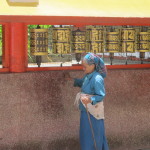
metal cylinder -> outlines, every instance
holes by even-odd
[[[119,41],[119,32],[107,32],[106,35],[106,47],[105,51],[110,53],[114,53],[119,52],[120,48]]]
[[[87,27],[86,32],[86,52],[101,53],[103,52],[103,29],[102,27],[98,27],[90,26],[91,27]]]
[[[138,50],[137,48],[138,52],[146,52],[150,51],[150,42],[149,44],[150,38],[150,33],[148,32],[139,32],[138,37]]]
[[[85,35],[85,31],[81,31],[78,27],[78,29],[74,31],[72,31],[72,51],[75,53],[82,53],[86,51],[86,45],[85,44],[86,40]]]
[[[132,52],[130,53],[135,52],[135,29],[133,28],[123,28],[121,32],[121,37],[122,45],[121,43],[122,49],[121,51],[124,52]]]
[[[30,34],[30,49],[31,55],[41,56],[42,55],[48,55],[48,29],[31,29],[30,32],[31,36]]]
[[[52,41],[53,53],[56,54],[67,54],[71,52],[71,47],[70,43],[71,37],[71,29],[68,27],[54,27],[52,30],[52,39],[53,37]]]

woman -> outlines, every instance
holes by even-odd
[[[104,123],[104,119],[103,114],[100,115],[103,117],[97,118],[92,114],[87,111],[89,104],[95,106],[103,101],[105,94],[104,79],[106,76],[106,68],[104,63],[102,59],[98,56],[92,53],[87,53],[84,57],[82,61],[83,68],[85,75],[82,79],[74,79],[74,86],[82,87],[81,88],[81,92],[80,96],[79,108],[81,112],[80,119],[80,140],[81,150],[109,150],[107,142],[105,135]],[[84,96],[81,95],[83,94]],[[101,112],[100,113],[104,113],[102,112]]]

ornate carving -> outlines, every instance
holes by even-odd
[[[135,52],[135,29],[133,28],[123,28],[121,34],[122,48],[122,52],[132,52],[130,53]]]
[[[74,31],[72,31],[72,51],[76,53],[81,53],[85,52],[85,47],[86,49],[85,43],[86,39],[85,35],[85,31],[80,31],[82,30],[78,29]]]
[[[70,34],[71,34],[70,28],[53,28],[52,34],[53,48],[53,53],[61,54],[65,54],[70,53],[71,49],[70,48],[70,36],[71,38]]]
[[[86,33],[86,42],[87,40],[86,45],[86,51],[88,52],[99,53],[103,52],[103,29],[104,28],[100,27],[89,26],[88,28],[87,26]]]
[[[106,52],[112,53],[119,52],[120,51],[119,38],[119,32],[107,32],[106,35]]]
[[[30,31],[31,35],[30,38],[30,49],[31,55],[48,55],[48,29],[31,29]]]
[[[146,52],[150,50],[150,42],[149,44],[150,38],[150,33],[148,32],[139,32],[138,37],[138,51],[141,52]]]

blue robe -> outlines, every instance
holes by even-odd
[[[81,92],[86,94],[95,95],[91,97],[92,104],[94,105],[99,102],[104,100],[105,94],[104,80],[103,77],[97,72],[95,71],[90,74],[86,74],[82,79],[75,79],[74,82],[74,86],[82,87],[81,88]],[[79,108],[81,113],[80,114],[80,140],[81,150],[95,150],[94,143],[92,136],[92,132],[90,126],[87,113],[85,108],[81,102],[80,101]],[[96,141],[96,145],[98,149],[99,150],[109,150],[107,142],[105,135],[104,120],[102,119],[99,120],[95,119],[91,114],[90,117],[92,124],[94,132],[94,136]]]

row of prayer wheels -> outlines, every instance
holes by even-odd
[[[149,52],[150,50],[150,32],[149,27],[143,27],[137,26],[133,27],[129,26],[124,27],[122,26],[87,26],[83,29],[78,28],[78,29],[72,26],[67,26],[63,27],[53,27],[49,29],[31,29],[30,32],[30,50],[32,55],[37,55],[35,56],[42,55],[48,55],[49,38],[51,42],[52,52],[54,54],[61,54],[82,53],[86,52],[101,53],[124,53],[145,52]]]

